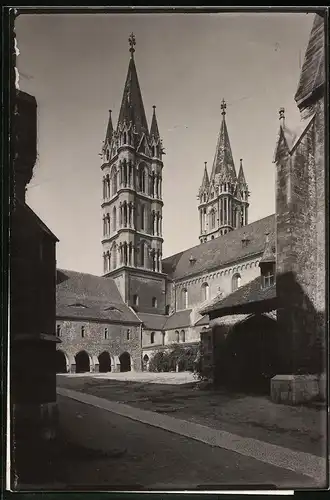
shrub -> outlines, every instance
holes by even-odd
[[[168,350],[156,352],[149,362],[149,371],[157,372],[176,371],[176,367],[178,366],[179,371],[195,371],[196,365],[195,361],[199,351],[199,346],[186,346],[178,344],[173,344],[175,345],[170,346]]]

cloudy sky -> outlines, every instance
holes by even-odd
[[[223,97],[227,102],[227,124],[237,170],[242,157],[251,195],[249,216],[250,222],[273,213],[275,209],[274,187],[275,173],[272,161],[278,128],[278,109],[285,106],[287,126],[296,127],[300,118],[293,98],[298,83],[299,73],[313,20],[313,14],[242,13],[192,14],[75,14],[22,15],[17,18],[15,27],[20,54],[17,60],[20,88],[36,97],[38,104],[38,159],[28,191],[27,201],[58,237],[57,259],[59,267],[98,274],[102,274],[102,220],[101,215],[102,177],[99,154],[104,137],[109,109],[113,109],[113,119],[117,120],[129,59],[128,35],[133,31],[137,41],[135,59],[146,112],[150,124],[152,105],[156,104],[159,127],[166,153],[164,158],[163,187],[164,210],[163,215],[164,257],[198,244],[199,226],[197,195],[206,161],[211,170],[221,118],[220,104]]]

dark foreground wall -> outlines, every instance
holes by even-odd
[[[14,165],[14,196],[11,215],[10,268],[10,391],[11,399],[13,452],[12,457],[13,488],[20,484],[33,482],[36,478],[28,464],[34,462],[35,470],[46,460],[45,455],[47,448],[43,448],[43,453],[37,453],[43,447],[39,444],[55,436],[57,418],[56,403],[56,382],[55,361],[57,340],[55,333],[56,315],[56,269],[55,250],[57,239],[25,202],[26,185],[31,179],[36,157],[36,137],[37,105],[33,97],[21,92],[17,92],[15,116],[13,122],[13,131],[15,158]],[[33,462],[28,456],[34,449]]]

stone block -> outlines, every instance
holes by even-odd
[[[326,381],[325,376],[311,375],[296,375],[291,374],[287,375],[277,375],[271,379],[271,400],[277,403],[296,405],[319,399],[325,400],[325,391]]]

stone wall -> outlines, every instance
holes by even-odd
[[[323,104],[320,100],[312,110],[316,115],[300,139],[298,145],[292,155],[283,151],[277,166],[276,208],[277,216],[277,293],[282,306],[278,312],[278,320],[283,333],[281,348],[283,355],[283,371],[290,373],[302,371],[312,372],[323,369],[316,344],[325,336],[323,315],[325,310],[325,231],[324,177],[324,129]]]
[[[176,307],[178,311],[180,308],[180,295],[185,287],[188,292],[188,308],[192,308],[202,304],[203,300],[202,289],[202,285],[206,282],[209,286],[209,297],[210,299],[223,292],[224,296],[232,292],[232,284],[233,276],[238,273],[241,277],[241,285],[244,285],[260,275],[259,262],[261,254],[254,257],[231,266],[223,267],[207,273],[176,282],[175,286],[176,290],[175,296],[176,304],[172,304],[172,307]]]
[[[91,371],[97,371],[98,357],[102,352],[109,352],[113,366],[118,370],[119,357],[122,353],[126,352],[130,353],[132,369],[136,371],[141,371],[141,359],[142,355],[140,326],[115,324],[100,322],[85,321],[77,320],[57,319],[57,323],[60,327],[60,337],[61,343],[57,348],[66,354],[71,370],[75,372],[75,355],[81,351],[85,351],[89,354],[90,358]],[[84,336],[82,339],[81,328],[84,327]],[[105,330],[107,327],[107,338],[105,338]],[[128,341],[127,334],[128,329],[130,333]]]

